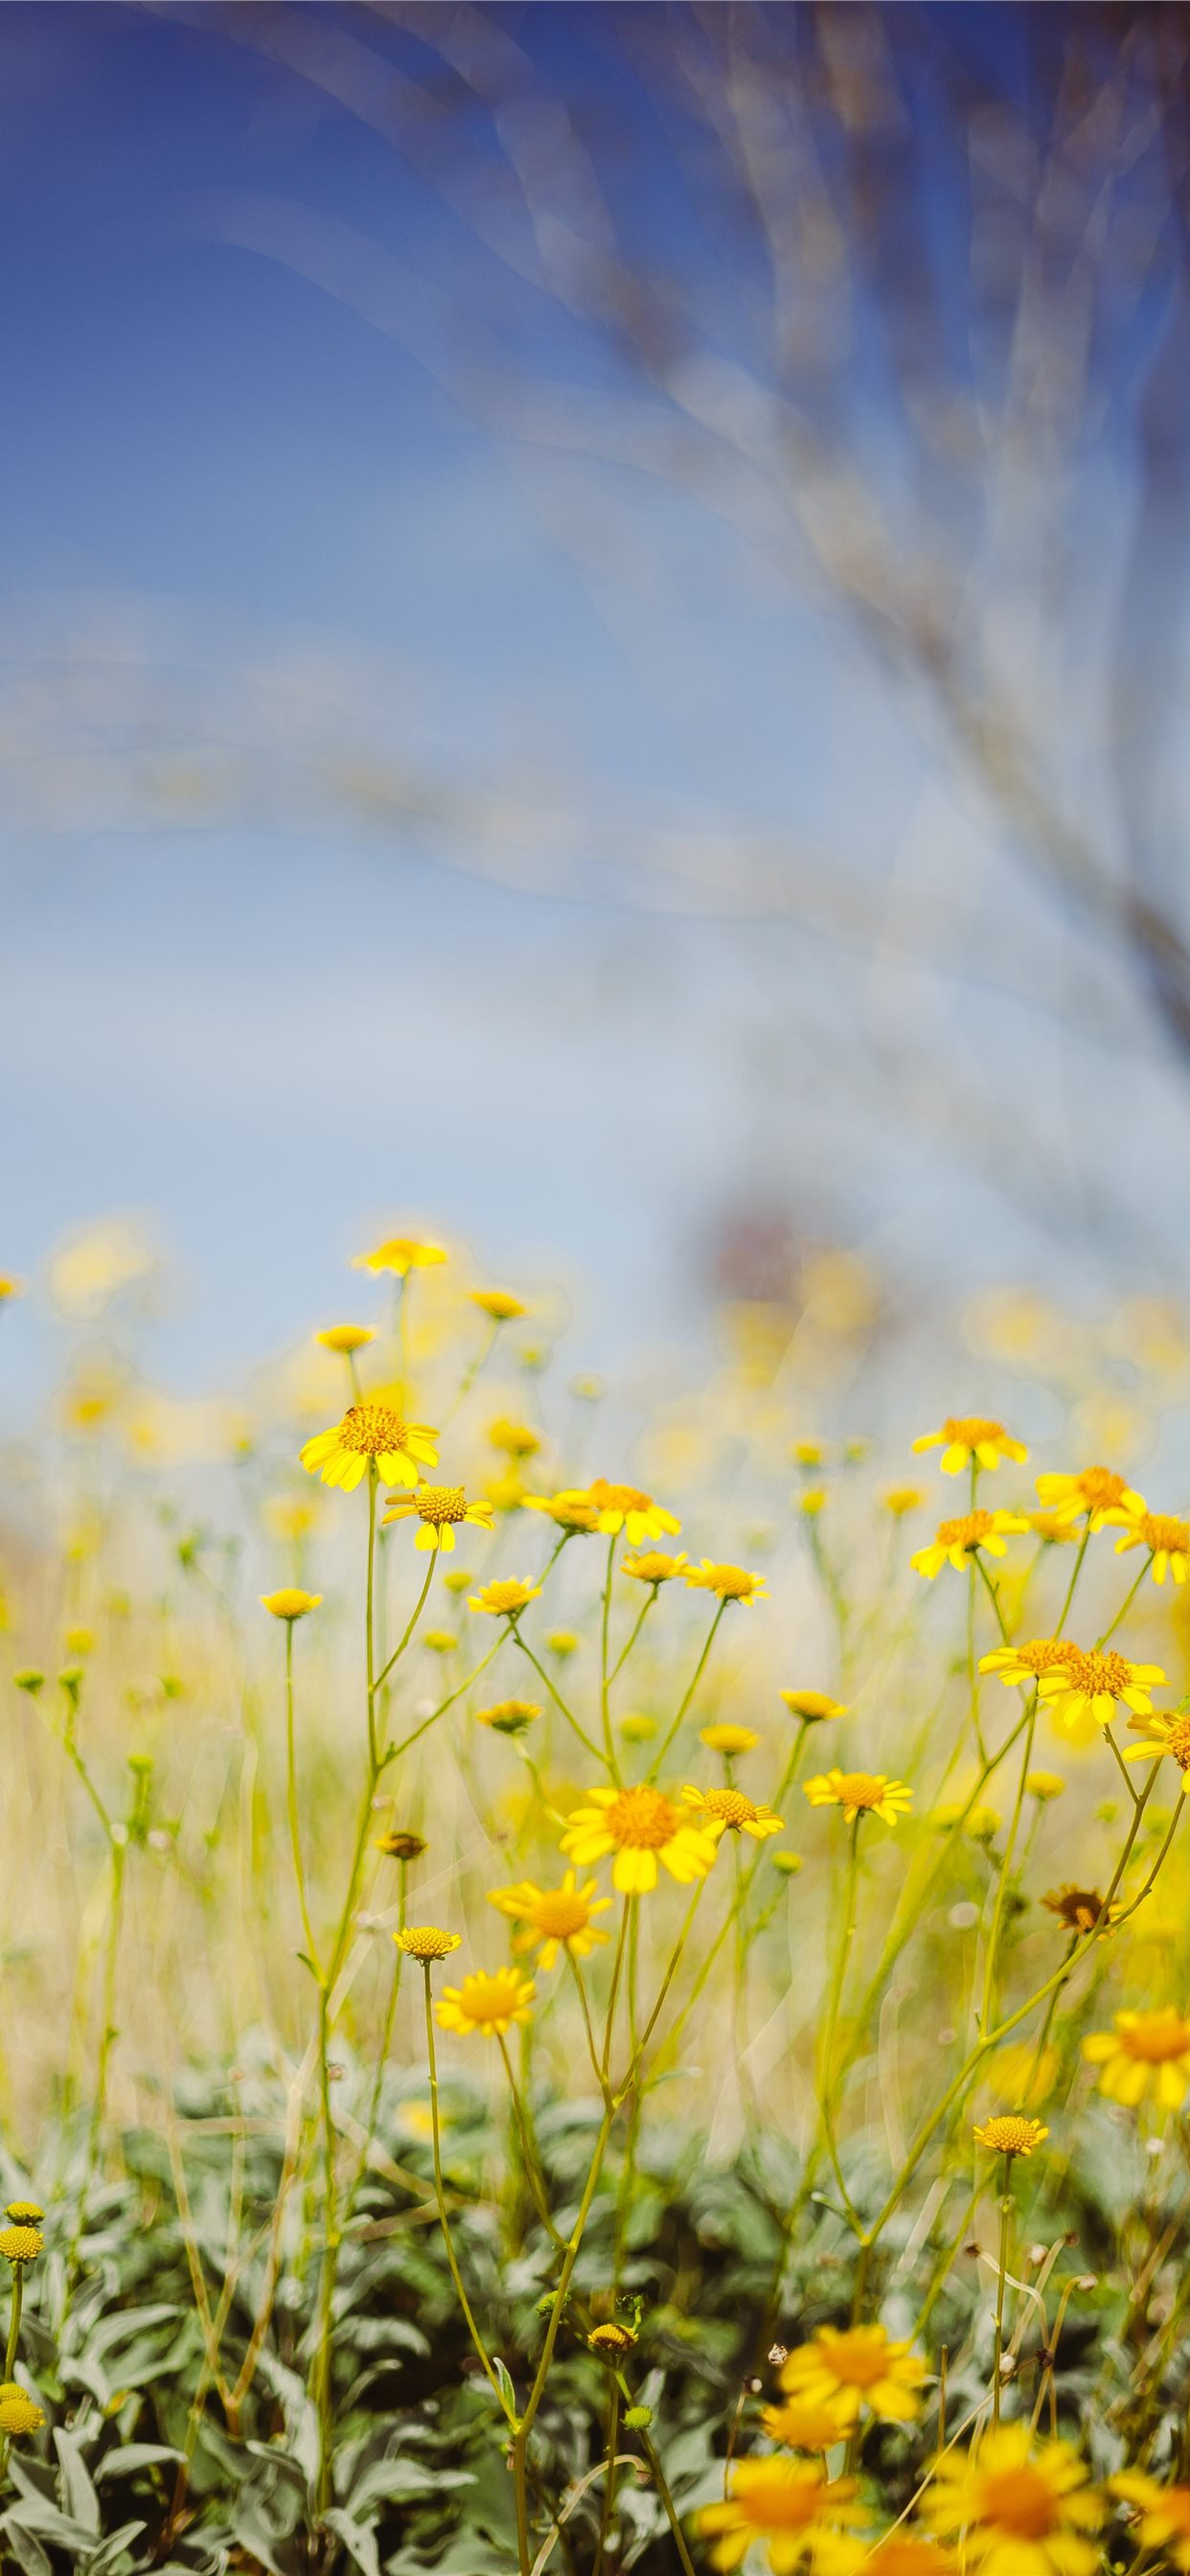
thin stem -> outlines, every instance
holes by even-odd
[[[690,1705],[708,1660],[717,1631],[728,1603],[724,1598],[718,1604],[706,1639],[690,1682],[647,1776],[650,1783],[654,1780]]]
[[[1003,2347],[1003,2322],[1010,2228],[1012,2215],[1011,2179],[1011,2158],[1005,2155],[1004,2162],[1000,2210],[996,2312],[995,2317],[993,2370],[993,2425],[999,2425],[1001,2404],[1001,2370]]]
[[[487,2378],[511,2427],[515,2430],[515,2422],[504,2391],[491,2363],[474,2318],[461,2276],[447,2214],[441,2157],[439,2100],[431,1990],[431,1962],[424,1961],[425,2020],[430,2094],[435,2188],[440,2223],[452,2278],[472,2342]]]
[[[1108,1641],[1122,1622],[1140,1585],[1151,1566],[1152,1558],[1151,1552],[1146,1558],[1137,1576],[1110,1625],[1096,1641],[1096,1651],[1100,1650]]]
[[[592,1740],[556,1688],[549,1674],[521,1635],[517,1623],[509,1621],[509,1632],[521,1651],[531,1663],[557,1706],[592,1758],[609,1770],[614,1780],[618,1782],[619,1776],[614,1754],[602,1751]]]
[[[439,1550],[435,1548],[429,1551],[426,1575],[413,1612],[398,1644],[378,1675],[373,1679],[370,1666],[368,1684],[370,1724],[370,1739],[374,1761],[378,1763],[374,1733],[374,1718],[373,1714],[375,1694],[386,1680],[408,1645],[425,1604],[436,1566]]]
[[[614,1531],[609,1540],[602,1600],[600,1643],[600,1713],[607,1765],[614,1777],[616,1766],[610,1719],[608,1657],[612,1584],[618,1535]]]
[[[287,1751],[287,1808],[289,1829],[301,1918],[307,1953],[314,1973],[318,1975],[318,1962],[308,1905],[306,1882],[301,1843],[296,1770],[293,1664],[293,1620],[285,1621],[286,1632],[285,1661]]]
[[[508,2082],[526,2178],[536,2208],[543,2225],[557,2247],[561,2250],[563,2243],[550,2214],[538,2157],[532,2137],[527,2109],[523,2103],[515,2078],[505,2038],[498,2032],[498,2042]]]

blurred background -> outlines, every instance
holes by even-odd
[[[6,371],[0,756],[6,965],[0,1047],[6,1185],[0,1267],[37,1280],[78,1228],[122,1221],[127,1280],[145,1279],[158,1369],[193,1398],[342,1307],[345,1258],[397,1224],[480,1246],[490,1272],[571,1281],[594,1361],[665,1340],[696,1347],[722,1303],[803,1312],[827,1277],[832,1311],[935,1349],[940,1317],[997,1286],[1177,1336],[1190,1273],[1190,935],[1184,854],[1190,481],[1190,18],[1181,6],[824,6],[10,5],[0,12]],[[0,1338],[10,1407],[55,1359],[30,1305]]]

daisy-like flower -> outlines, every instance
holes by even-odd
[[[35,2226],[43,2220],[45,2213],[43,2207],[31,2200],[15,2199],[6,2206],[5,2213],[9,2220]]]
[[[10,2438],[28,2436],[42,2429],[46,2420],[43,2411],[33,2398],[16,2382],[0,2383],[0,2433]]]
[[[598,1507],[586,1492],[578,1489],[567,1489],[550,1496],[523,1495],[522,1508],[544,1513],[563,1531],[579,1534],[596,1534],[601,1526]]]
[[[622,1575],[657,1587],[684,1574],[688,1561],[686,1553],[674,1555],[659,1551],[646,1551],[623,1559],[620,1569]]]
[[[974,2141],[991,2153],[1011,2158],[1031,2156],[1050,2134],[1048,2128],[1036,2120],[1016,2114],[997,2114],[973,2129]]]
[[[492,1505],[482,1502],[468,1502],[464,1488],[421,1484],[408,1499],[391,1504],[384,1514],[382,1527],[415,1516],[422,1522],[414,1541],[415,1549],[423,1552],[455,1550],[455,1526],[469,1524],[490,1530],[492,1525]]]
[[[1190,2485],[1162,2486],[1159,2481],[1139,2471],[1123,2471],[1108,2480],[1110,2492],[1123,2502],[1140,2508],[1138,2538],[1143,2552],[1160,2552],[1162,2565],[1190,2572]]]
[[[726,2501],[701,2507],[694,2518],[700,2535],[711,2542],[710,2559],[716,2569],[730,2571],[737,2569],[755,2542],[766,2546],[771,2576],[789,2576],[816,2556],[823,2536],[857,2521],[854,2479],[825,2480],[817,2463],[772,2457],[736,2462],[731,2474],[731,2492]]]
[[[862,2408],[884,2421],[913,2422],[921,2409],[920,2391],[927,2375],[925,2361],[912,2351],[909,2341],[892,2341],[879,2323],[845,2329],[822,2326],[810,2341],[791,2352],[779,2371],[779,2386],[790,2397],[831,2407],[848,2430],[854,2425]]]
[[[952,1475],[960,1474],[972,1461],[982,1469],[993,1470],[1006,1458],[1018,1463],[1027,1460],[1027,1447],[1007,1432],[1001,1422],[983,1417],[947,1417],[939,1430],[918,1437],[911,1443],[915,1453],[922,1453],[941,1446],[944,1453],[940,1462],[943,1472]]]
[[[469,1601],[469,1608],[473,1612],[515,1619],[531,1600],[540,1596],[541,1587],[531,1585],[518,1578],[504,1578],[488,1582]]]
[[[1056,1523],[1070,1525],[1086,1516],[1092,1532],[1104,1526],[1104,1513],[1119,1507],[1144,1509],[1143,1498],[1129,1488],[1123,1476],[1102,1466],[1096,1465],[1075,1473],[1045,1473],[1036,1478],[1036,1488],[1040,1502]]]
[[[482,1289],[469,1292],[470,1301],[493,1322],[502,1323],[522,1318],[528,1310],[523,1302],[507,1291],[498,1289]]]
[[[461,1935],[435,1926],[410,1926],[406,1925],[392,1935],[398,1947],[407,1955],[419,1960],[423,1965],[446,1957],[461,1945]]]
[[[764,1805],[757,1805],[744,1793],[734,1788],[712,1788],[706,1791],[688,1784],[682,1791],[683,1803],[699,1810],[702,1829],[719,1838],[727,1831],[742,1832],[759,1841],[781,1832],[785,1822]]]
[[[614,1852],[613,1884],[622,1895],[639,1895],[652,1891],[657,1885],[659,1862],[682,1885],[708,1874],[716,1856],[717,1838],[684,1817],[681,1808],[660,1791],[646,1784],[623,1789],[597,1788],[587,1793],[587,1803],[570,1814],[560,1847],[582,1868]]]
[[[912,1791],[903,1783],[883,1775],[873,1775],[863,1772],[844,1772],[834,1769],[803,1784],[805,1794],[812,1806],[840,1805],[849,1824],[862,1814],[872,1813],[889,1825],[895,1825],[911,1805]]]
[[[1070,1883],[1043,1894],[1040,1903],[1077,1936],[1089,1934],[1099,1923],[1105,1932],[1119,1913],[1119,1905],[1114,1903],[1105,1907],[1104,1900],[1099,1890]]]
[[[567,1870],[559,1888],[543,1890],[530,1881],[489,1892],[488,1900],[499,1912],[526,1927],[513,1938],[513,1949],[520,1952],[540,1949],[539,1965],[544,1972],[552,1968],[562,1947],[574,1958],[586,1957],[595,1945],[607,1942],[608,1934],[592,1923],[593,1916],[610,1909],[613,1900],[597,1895],[598,1882],[592,1879],[579,1887],[575,1870]]]
[[[1078,1543],[1079,1533],[1074,1525],[1058,1518],[1055,1514],[1044,1510],[1030,1509],[1025,1516],[1029,1527],[1037,1538],[1047,1546]]]
[[[541,1715],[541,1704],[511,1698],[475,1711],[476,1722],[504,1735],[517,1736],[527,1731],[528,1727]]]
[[[1179,1517],[1149,1512],[1138,1495],[1103,1513],[1101,1526],[1120,1526],[1123,1533],[1116,1543],[1117,1554],[1139,1547],[1148,1548],[1151,1558],[1151,1574],[1155,1583],[1162,1586],[1170,1572],[1176,1585],[1184,1585],[1190,1576],[1190,1522]]]
[[[1034,2446],[1028,2424],[1015,2423],[990,2430],[966,2453],[945,2450],[935,2462],[932,2482],[920,2501],[921,2517],[943,2536],[961,2538],[964,2566],[985,2576],[1093,2576],[1100,2559],[1097,2545],[1083,2535],[1096,2531],[1103,2518],[1103,2502],[1090,2485],[1085,2466],[1065,2442],[1044,2442]]]
[[[499,1417],[489,1425],[487,1437],[491,1446],[512,1459],[525,1459],[536,1455],[543,1445],[541,1434],[532,1426],[507,1417]]]
[[[1058,1727],[1076,1736],[1090,1720],[1104,1727],[1112,1722],[1118,1700],[1135,1714],[1146,1718],[1152,1714],[1151,1688],[1165,1681],[1164,1669],[1152,1664],[1133,1664],[1113,1649],[1084,1651],[1068,1645],[1063,1663],[1040,1676],[1039,1691]]]
[[[321,1603],[322,1596],[313,1595],[296,1587],[284,1587],[268,1596],[259,1596],[261,1606],[275,1618],[291,1623],[304,1616]]]
[[[359,1484],[373,1462],[384,1484],[416,1487],[422,1465],[437,1465],[436,1433],[427,1425],[408,1424],[394,1407],[383,1400],[372,1400],[351,1406],[338,1426],[316,1435],[300,1452],[301,1464],[329,1485],[351,1490]]]
[[[847,2428],[836,2407],[823,2403],[799,2399],[765,2407],[762,2411],[762,2427],[770,2439],[786,2448],[822,2454],[846,2437]]]
[[[1182,1772],[1182,1795],[1190,1795],[1190,1713],[1175,1711],[1131,1720],[1130,1725],[1143,1739],[1125,1751],[1124,1761],[1133,1762],[1170,1755]]]
[[[1066,1783],[1062,1776],[1044,1769],[1038,1769],[1027,1772],[1025,1783],[1026,1793],[1044,1804],[1064,1794]]]
[[[688,1570],[684,1578],[688,1588],[706,1590],[716,1595],[722,1603],[734,1602],[748,1604],[767,1598],[764,1576],[731,1563],[716,1562],[704,1559],[699,1570]]]
[[[465,1977],[459,1988],[445,1988],[435,2011],[441,2028],[467,2036],[477,2033],[503,2038],[512,2026],[529,2021],[536,1992],[534,1982],[513,1969],[501,1969],[492,1974],[478,1972]]]
[[[0,2229],[0,2258],[6,2259],[15,2269],[37,2258],[44,2251],[44,2238],[37,2225],[21,2222]]]
[[[884,1507],[894,1520],[898,1520],[923,1507],[926,1497],[918,1488],[907,1486],[889,1488],[882,1497]]]
[[[352,1266],[376,1273],[387,1272],[403,1280],[412,1269],[443,1264],[449,1256],[440,1245],[411,1238],[393,1237],[385,1240],[371,1252],[354,1257]]]
[[[588,1498],[598,1509],[600,1530],[611,1536],[623,1530],[631,1547],[640,1547],[645,1540],[679,1534],[681,1527],[680,1520],[660,1506],[651,1495],[629,1485],[611,1483],[601,1478],[593,1481],[587,1490]]]
[[[339,1355],[350,1357],[375,1338],[374,1328],[351,1324],[342,1324],[320,1331],[315,1337],[320,1346]]]
[[[1036,1685],[1044,1675],[1056,1670],[1064,1672],[1071,1656],[1079,1651],[1070,1641],[1058,1639],[1032,1639],[998,1647],[979,1659],[979,1672],[997,1675],[1006,1687]]]
[[[21,1297],[25,1292],[23,1281],[11,1274],[0,1274],[0,1304]]]
[[[871,2551],[865,2549],[862,2558],[855,2561],[857,2567],[862,2565],[864,2576],[959,2576],[959,2563],[952,2551],[933,2541],[911,2533],[894,2532]],[[839,2576],[849,2576],[840,2563]]]
[[[980,1508],[959,1517],[939,1524],[934,1541],[911,1556],[911,1566],[927,1579],[933,1580],[948,1562],[956,1571],[963,1571],[978,1550],[997,1556],[1005,1555],[1005,1535],[1023,1532],[1029,1526],[1023,1516],[1002,1510],[993,1511]]]
[[[849,1712],[849,1704],[839,1703],[826,1693],[811,1689],[784,1689],[778,1694],[791,1714],[809,1724],[844,1716]]]
[[[744,1754],[757,1748],[762,1738],[746,1727],[727,1722],[711,1724],[700,1730],[700,1740],[707,1748],[728,1758]]]
[[[1083,2058],[1100,2068],[1097,2089],[1105,2096],[1128,2107],[1137,2107],[1151,2090],[1160,2109],[1179,2110],[1190,2086],[1190,2023],[1172,2005],[1145,2011],[1121,2011],[1114,2016],[1114,2032],[1093,2033],[1082,2041]]]

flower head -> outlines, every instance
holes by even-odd
[[[758,1600],[767,1598],[764,1576],[730,1563],[719,1563],[704,1559],[699,1570],[688,1570],[684,1578],[689,1589],[705,1589],[716,1595],[722,1603],[751,1604]]]
[[[559,1888],[544,1890],[528,1881],[490,1892],[487,1900],[502,1913],[526,1927],[514,1937],[513,1948],[518,1951],[540,1950],[539,1964],[544,1972],[552,1968],[562,1946],[576,1959],[587,1955],[596,1944],[605,1943],[609,1936],[592,1922],[592,1917],[610,1908],[613,1900],[597,1895],[598,1882],[593,1879],[579,1887],[575,1870],[567,1870]]]
[[[21,2222],[12,2224],[0,2230],[0,2255],[15,2267],[28,2263],[40,2255],[44,2249],[44,2237],[36,2225]]]
[[[824,1692],[810,1689],[783,1689],[779,1695],[791,1714],[808,1724],[844,1716],[848,1713],[848,1704],[839,1703]]]
[[[588,1498],[597,1507],[599,1529],[612,1536],[623,1530],[631,1546],[638,1547],[647,1539],[678,1534],[681,1522],[656,1502],[650,1494],[628,1485],[611,1483],[599,1477],[587,1489]]]
[[[571,1534],[596,1534],[601,1526],[598,1507],[586,1492],[579,1489],[565,1489],[551,1496],[523,1496],[523,1508],[545,1513],[561,1529]]]
[[[374,1400],[350,1406],[338,1427],[321,1433],[304,1445],[299,1458],[309,1472],[319,1474],[324,1483],[350,1490],[357,1486],[373,1464],[385,1484],[416,1487],[420,1465],[437,1465],[436,1435],[427,1425],[409,1425],[389,1403]]]
[[[706,1875],[715,1861],[716,1837],[685,1820],[681,1809],[659,1790],[645,1784],[622,1789],[598,1788],[587,1793],[588,1803],[572,1812],[560,1846],[581,1868],[614,1853],[613,1884],[622,1895],[649,1893],[657,1884],[659,1861],[681,1885]]]
[[[1113,2033],[1094,2033],[1081,2042],[1084,2059],[1100,2068],[1097,2088],[1109,2099],[1134,2108],[1152,2091],[1159,2109],[1179,2110],[1190,2086],[1190,2023],[1171,2005],[1144,2011],[1121,2011],[1115,2015]]]
[[[1060,1920],[1073,1934],[1086,1935],[1100,1925],[1105,1932],[1119,1912],[1118,1904],[1105,1905],[1104,1899],[1097,1889],[1067,1884],[1043,1894],[1041,1901],[1043,1906]]]
[[[462,1936],[435,1926],[404,1926],[393,1935],[396,1944],[404,1953],[426,1964],[444,1958],[460,1946]]]
[[[612,2320],[596,2325],[589,2334],[587,2340],[591,2349],[614,2361],[632,2349],[637,2340],[636,2331],[621,2322]]]
[[[883,1496],[884,1507],[893,1519],[903,1518],[922,1507],[926,1498],[920,1490],[914,1487],[902,1486],[888,1489]]]
[[[1180,2571],[1190,2571],[1190,2485],[1178,2484],[1162,2486],[1158,2480],[1139,2471],[1123,2471],[1108,2480],[1111,2493],[1125,2503],[1139,2507],[1139,2540],[1143,2552],[1162,2552],[1162,2563]]]
[[[656,1587],[683,1574],[689,1561],[685,1553],[674,1555],[659,1551],[649,1551],[623,1558],[620,1568],[620,1574]]]
[[[537,1454],[543,1445],[541,1434],[532,1426],[507,1417],[498,1417],[489,1425],[488,1438],[491,1446],[510,1458],[525,1459]]]
[[[1150,1572],[1155,1583],[1162,1586],[1169,1572],[1177,1585],[1184,1585],[1190,1575],[1190,1522],[1180,1517],[1148,1512],[1139,1495],[1132,1495],[1102,1514],[1100,1526],[1121,1526],[1123,1534],[1116,1543],[1116,1554],[1140,1546],[1148,1548],[1151,1559]]]
[[[1125,1761],[1131,1762],[1170,1756],[1182,1773],[1182,1795],[1190,1795],[1190,1712],[1173,1711],[1130,1720],[1130,1725],[1143,1739],[1124,1753]]]
[[[494,1323],[502,1323],[523,1317],[528,1312],[523,1302],[509,1292],[501,1289],[481,1289],[469,1292],[470,1301]]]
[[[428,1846],[424,1838],[414,1832],[401,1829],[391,1829],[374,1839],[373,1847],[385,1856],[407,1863],[423,1855]]]
[[[0,2383],[0,2432],[10,2438],[32,2435],[41,2429],[46,2421],[43,2411],[33,2398],[16,2382]]]
[[[944,2451],[935,2464],[933,2480],[920,2501],[922,2517],[944,2536],[962,2537],[965,2565],[988,2576],[1093,2576],[1100,2553],[1084,2535],[1098,2529],[1104,2506],[1089,2484],[1087,2470],[1070,2447],[1061,2441],[1034,2444],[1028,2424],[1015,2423],[990,2430],[968,2452]]]
[[[1148,1716],[1152,1711],[1151,1688],[1165,1681],[1163,1669],[1152,1664],[1134,1664],[1111,1648],[1086,1651],[1067,1644],[1063,1662],[1042,1674],[1037,1687],[1056,1725],[1075,1738],[1091,1720],[1104,1727],[1112,1722],[1118,1700],[1136,1714]]]
[[[466,1977],[459,1988],[445,1988],[436,2009],[440,2027],[465,2035],[482,2034],[503,2037],[513,2025],[529,2021],[536,1990],[532,1980],[511,1969],[501,1969],[492,1974],[477,1972]]]
[[[476,1722],[504,1735],[517,1736],[524,1733],[541,1714],[541,1704],[515,1698],[511,1698],[475,1711]]]
[[[1123,1476],[1102,1466],[1096,1465],[1074,1473],[1046,1473],[1035,1479],[1039,1500],[1056,1523],[1070,1525],[1085,1516],[1092,1532],[1103,1527],[1105,1513],[1122,1506],[1143,1508],[1143,1499],[1129,1488]]]
[[[390,1504],[384,1515],[382,1527],[415,1516],[422,1522],[414,1541],[415,1549],[425,1552],[455,1550],[455,1526],[469,1524],[490,1530],[492,1523],[492,1506],[484,1502],[468,1502],[464,1488],[420,1484],[409,1499]]]
[[[1032,2118],[1011,2114],[997,2114],[973,2130],[975,2141],[990,2152],[1011,2158],[1030,2156],[1050,2134],[1048,2128]]]
[[[682,1793],[684,1803],[699,1810],[702,1829],[718,1838],[726,1831],[742,1832],[759,1841],[783,1831],[785,1822],[766,1806],[756,1804],[745,1793],[734,1788],[713,1788],[706,1790],[687,1784]]]
[[[1063,1794],[1066,1786],[1064,1778],[1056,1773],[1043,1769],[1038,1769],[1027,1772],[1025,1782],[1026,1793],[1043,1804],[1051,1802]]]
[[[1036,1685],[1042,1677],[1055,1670],[1064,1672],[1070,1656],[1078,1651],[1069,1641],[1058,1639],[1032,1639],[1000,1646],[979,1659],[979,1672],[997,1675],[1006,1687]]]
[[[471,1611],[515,1620],[531,1600],[540,1596],[541,1587],[531,1585],[518,1578],[504,1578],[488,1582],[468,1601]]]
[[[960,1473],[971,1463],[988,1470],[996,1469],[1005,1457],[1019,1463],[1027,1460],[1028,1450],[997,1421],[981,1417],[947,1417],[939,1430],[916,1438],[911,1445],[917,1454],[941,1446],[944,1453],[940,1462],[943,1472],[953,1475]]]
[[[934,1541],[912,1555],[910,1562],[914,1569],[932,1581],[947,1563],[962,1572],[978,1550],[998,1556],[1005,1555],[1005,1534],[1024,1532],[1028,1525],[1023,1516],[1002,1510],[990,1511],[981,1508],[939,1524]]]
[[[725,2502],[706,2505],[696,2515],[697,2529],[711,2543],[710,2560],[718,2570],[736,2570],[754,2542],[766,2543],[772,2576],[789,2576],[815,2556],[823,2536],[857,2520],[854,2479],[825,2480],[816,2462],[770,2457],[738,2461],[731,2472],[730,2493]]]
[[[334,1353],[349,1357],[376,1338],[374,1329],[366,1326],[350,1324],[342,1324],[320,1331],[315,1338],[321,1346]]]
[[[780,2405],[769,2405],[762,2412],[763,2428],[771,2440],[790,2449],[821,2453],[831,2448],[846,2436],[847,2426],[836,2407],[824,2402],[793,2398]]]
[[[812,1806],[836,1804],[843,1808],[846,1820],[850,1825],[860,1814],[871,1813],[893,1826],[911,1805],[912,1791],[899,1781],[862,1772],[844,1772],[834,1767],[827,1773],[813,1778],[804,1784],[804,1792]]]
[[[791,2352],[779,2372],[779,2385],[789,2396],[832,2407],[845,2427],[851,2428],[863,2408],[882,2420],[910,2422],[920,2413],[920,2390],[926,2377],[926,2365],[906,2341],[892,2341],[880,2324],[840,2329],[824,2325],[809,2342]]]
[[[17,2199],[7,2204],[5,2215],[12,2221],[32,2225],[38,2224],[44,2217],[44,2210],[40,2205],[30,2200]]]
[[[372,1251],[355,1257],[351,1266],[377,1273],[387,1272],[402,1280],[412,1269],[440,1264],[448,1259],[447,1251],[439,1245],[410,1238],[395,1237],[386,1239]]]
[[[700,1740],[707,1748],[728,1758],[744,1754],[757,1748],[762,1739],[748,1728],[728,1722],[713,1723],[700,1730]]]
[[[291,1624],[306,1615],[321,1602],[322,1596],[314,1595],[296,1587],[285,1587],[269,1595],[259,1597],[261,1605],[274,1617]]]
[[[21,1297],[25,1292],[23,1281],[11,1274],[0,1273],[0,1304]]]

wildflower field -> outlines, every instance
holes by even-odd
[[[27,2572],[358,2568],[366,2576],[585,2576],[749,2568],[840,2576],[1078,2576],[1190,2566],[1189,1979],[1182,1788],[1190,1781],[1190,1526],[1170,1493],[1084,1454],[1068,1372],[1021,1374],[1021,1422],[957,1410],[888,1454],[815,1417],[762,1335],[738,1332],[706,1385],[654,1411],[578,1375],[554,1294],[483,1279],[460,1252],[398,1236],[359,1256],[342,1311],[206,1426],[197,1463],[116,1328],[73,1349],[44,1435],[9,1438],[3,1525],[5,1758],[0,2262],[11,2286],[0,2415],[4,2563]],[[1128,1362],[1154,1424],[1186,1365],[1164,1345]]]

